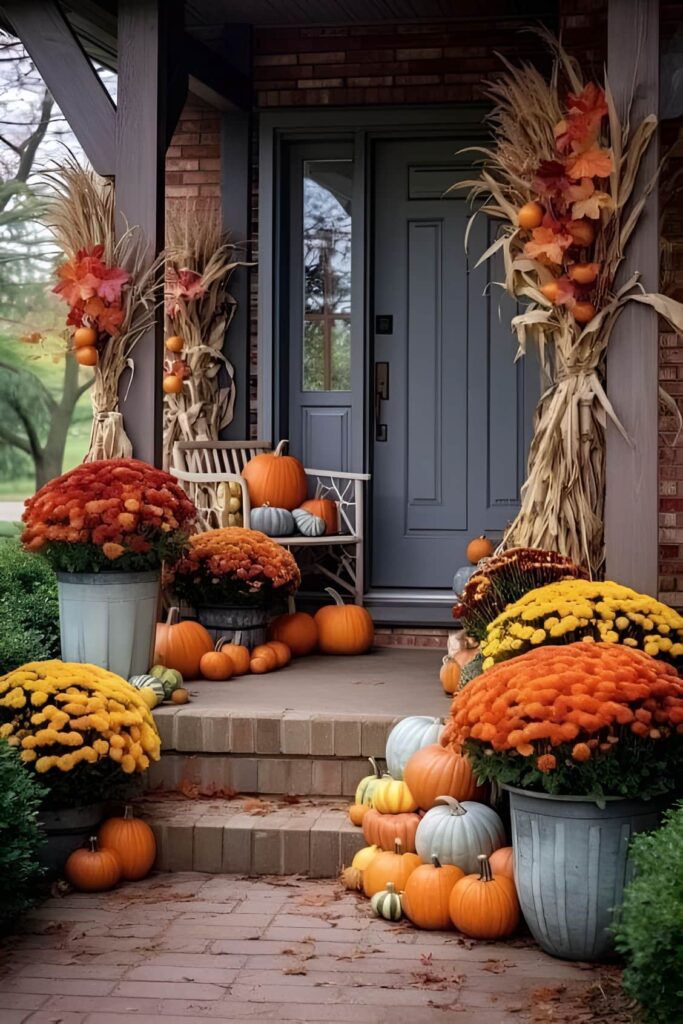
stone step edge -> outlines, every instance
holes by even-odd
[[[231,790],[241,794],[283,794],[303,796],[338,797],[352,798],[360,780],[370,772],[368,761],[362,758],[318,758],[310,756],[220,754],[216,753],[193,753],[164,751],[160,761],[152,764],[147,773],[147,789],[152,792],[156,789],[178,791],[184,782],[204,790]]]
[[[278,813],[262,816],[236,812],[225,819],[214,813],[191,818],[184,822],[179,818],[157,819],[152,808],[148,808],[142,813],[154,832],[157,843],[156,869],[169,872],[194,871],[214,874],[275,875],[298,874],[316,878],[336,878],[341,870],[366,843],[361,831],[351,824],[343,811],[326,810],[322,805],[319,813],[285,821]]]

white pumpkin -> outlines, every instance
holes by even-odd
[[[312,537],[322,536],[326,531],[326,525],[325,520],[320,517],[314,515],[307,510],[301,508],[293,510],[292,514],[297,528],[302,535]]]
[[[292,514],[288,509],[271,507],[267,504],[251,510],[250,519],[250,527],[272,537],[291,536],[295,531]]]
[[[505,829],[499,815],[488,806],[474,801],[459,802],[450,796],[438,797],[439,804],[427,812],[418,826],[415,839],[416,851],[423,861],[428,862],[434,854],[441,864],[449,864],[457,866],[467,874],[476,873],[478,866],[478,856],[484,854],[489,855],[506,843]]]
[[[412,716],[403,719],[392,729],[387,739],[386,748],[386,755],[387,771],[394,779],[399,780],[403,779],[403,771],[408,760],[415,752],[430,744],[438,743],[443,727],[440,719],[426,716]]]

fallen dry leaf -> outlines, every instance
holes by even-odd
[[[482,965],[482,970],[495,974],[499,974],[503,973],[508,969],[515,966],[512,962],[501,960],[490,959],[485,961]]]
[[[306,968],[303,964],[299,964],[294,966],[283,969],[282,972],[285,975],[307,975],[308,972]]]
[[[421,963],[425,966],[431,966],[433,961],[433,953],[422,953],[420,956]]]
[[[262,800],[256,796],[245,799],[242,805],[243,812],[253,815],[266,815],[272,812],[274,808],[273,804],[271,802]]]

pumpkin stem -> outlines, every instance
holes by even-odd
[[[282,456],[285,452],[286,447],[289,443],[288,438],[280,440],[273,453],[274,456]]]
[[[394,894],[396,890],[395,891],[395,886],[393,882],[390,881],[386,883],[386,891],[390,893],[390,894]]]
[[[459,816],[465,815],[467,812],[466,808],[457,800],[450,796],[440,796],[436,798],[436,803],[446,804],[448,807],[451,814]]]
[[[338,605],[343,606],[345,603],[343,599],[340,595],[335,589],[330,587],[326,587],[325,590],[332,598],[334,602]]]
[[[296,610],[295,598],[290,594],[287,599],[287,610],[288,614],[295,614]]]
[[[493,881],[494,879],[490,863],[487,855],[481,853],[477,858],[479,865],[479,881],[486,882]]]
[[[166,621],[166,625],[169,626],[177,624],[179,620],[180,615],[178,607],[172,605],[169,609]]]
[[[88,840],[90,848],[90,852],[94,853],[97,852],[98,842],[96,835],[91,835]]]
[[[399,855],[403,854],[402,853],[402,842],[400,838],[395,838],[394,843],[394,852]]]
[[[441,868],[441,865],[442,866],[436,853],[431,854],[431,861],[432,865],[436,868]]]
[[[367,757],[375,774],[376,778],[382,778],[382,773],[374,757]]]
[[[133,820],[134,817],[132,805],[126,804],[124,810],[124,820]]]

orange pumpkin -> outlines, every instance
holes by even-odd
[[[93,328],[87,327],[81,327],[76,329],[73,336],[74,346],[77,350],[84,347],[91,347],[96,345],[98,338],[97,332]]]
[[[543,220],[544,212],[543,207],[537,202],[532,201],[525,204],[517,211],[517,218],[518,226],[525,230],[531,230],[540,226]]]
[[[571,280],[581,285],[588,285],[593,283],[598,275],[601,267],[600,263],[594,262],[592,263],[576,263],[569,267],[568,274]]]
[[[436,855],[432,855],[431,864],[423,864],[413,871],[407,881],[402,901],[403,909],[406,916],[419,928],[442,930],[450,928],[452,924],[449,909],[450,895],[455,884],[465,876],[459,867],[452,865],[441,865]]]
[[[138,880],[146,877],[153,865],[156,857],[156,840],[153,832],[147,823],[134,817],[132,807],[127,804],[123,817],[111,818],[104,822],[98,833],[98,841],[102,850],[111,850],[117,855],[121,868],[121,877],[127,880]]]
[[[75,356],[78,363],[85,366],[95,366],[98,361],[98,356],[97,349],[92,346],[85,346],[76,349]]]
[[[294,611],[294,602],[290,600],[290,609],[287,613],[280,616],[271,623],[268,633],[269,639],[280,641],[286,644],[294,657],[308,655],[314,650],[318,642],[318,629],[313,617],[307,613]]]
[[[227,681],[233,674],[234,670],[234,666],[229,654],[220,649],[203,654],[200,660],[200,674],[206,679],[218,681]]]
[[[99,892],[109,890],[117,884],[121,877],[121,864],[117,854],[111,849],[98,849],[97,836],[91,836],[89,840],[89,847],[75,850],[70,855],[66,862],[64,871],[67,879],[76,890],[83,892]]]
[[[479,561],[492,555],[494,550],[494,545],[484,534],[470,541],[466,549],[466,556],[471,563],[476,565]]]
[[[355,826],[361,826],[366,813],[370,810],[369,805],[365,804],[354,804],[349,805],[348,814],[351,821]]]
[[[239,676],[248,673],[250,669],[251,651],[245,646],[227,642],[224,637],[216,645],[216,650],[225,654],[230,658],[233,666],[233,676]]]
[[[597,310],[593,303],[586,301],[577,301],[572,308],[571,313],[578,324],[586,324],[596,316]]]
[[[460,665],[456,661],[445,655],[440,671],[439,676],[444,692],[449,695],[455,693],[458,688],[461,672]]]
[[[208,631],[198,622],[190,621],[179,622],[179,609],[173,606],[169,611],[166,624],[157,624],[153,660],[153,664],[161,664],[168,668],[173,668],[180,672],[184,679],[198,678],[201,656],[214,649],[214,643]]]
[[[394,850],[395,841],[400,839],[404,852],[415,852],[415,835],[421,818],[416,812],[409,812],[394,814],[383,814],[375,809],[369,807],[363,820],[363,834],[369,845],[375,845],[386,851]]]
[[[377,854],[363,871],[363,888],[366,896],[371,897],[386,888],[388,882],[392,882],[397,892],[403,892],[408,879],[413,871],[423,863],[415,853],[404,853],[400,839],[395,839],[393,852],[384,851]]]
[[[163,377],[162,387],[165,394],[180,394],[183,390],[183,382],[182,378],[175,374],[168,374]]]
[[[267,644],[262,644],[253,648],[251,652],[251,663],[255,660],[264,660],[268,665],[268,672],[278,668],[278,657],[274,649]]]
[[[454,926],[467,936],[477,939],[497,939],[511,936],[519,925],[520,910],[514,881],[502,875],[494,876],[487,856],[482,854],[478,856],[479,874],[470,874],[458,881],[452,889],[449,901],[449,913]]]
[[[283,641],[271,640],[265,645],[268,647],[275,653],[277,661],[277,666],[281,668],[287,665],[291,660],[291,650]]]
[[[510,845],[506,847],[501,847],[489,855],[489,861],[492,872],[496,876],[504,876],[514,880],[514,860],[513,849]]]
[[[345,604],[340,595],[332,588],[325,589],[332,596],[334,603],[318,610],[315,616],[318,634],[318,643],[321,651],[328,654],[347,655],[355,655],[364,653],[370,649],[374,640],[374,624],[372,618],[366,609],[354,604]]]
[[[324,520],[326,525],[325,534],[335,534],[339,533],[339,517],[338,508],[336,502],[330,499],[315,498],[305,501],[300,507],[313,515]]]
[[[284,454],[288,440],[281,440],[274,451],[257,455],[247,462],[242,472],[242,476],[247,482],[250,500],[253,508],[268,504],[276,508],[291,510],[299,507],[306,498],[307,488],[307,481],[304,468],[300,461],[293,456]]]
[[[469,761],[465,754],[455,753],[452,748],[445,748],[439,743],[426,746],[412,754],[404,768],[404,780],[420,808],[426,811],[436,806],[437,797],[450,796],[461,802],[468,800],[481,800],[483,789],[477,786]]]

